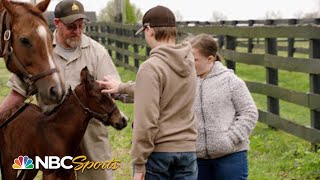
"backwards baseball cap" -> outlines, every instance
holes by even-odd
[[[153,27],[175,27],[176,25],[175,16],[171,10],[166,7],[162,6],[157,6],[150,9],[144,14],[142,22],[142,27],[134,34],[136,35],[145,30],[148,26]]]
[[[75,0],[63,0],[57,4],[54,11],[55,18],[57,18],[59,19],[66,24],[69,24],[75,21],[75,20],[83,18],[84,19],[88,19],[84,12],[84,8],[82,4],[79,1]]]

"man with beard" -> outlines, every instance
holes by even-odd
[[[57,4],[54,12],[55,16],[54,22],[56,29],[53,34],[54,59],[59,68],[62,77],[65,82],[66,89],[70,87],[73,88],[80,83],[80,79],[79,75],[82,68],[87,66],[91,74],[93,74],[96,80],[101,79],[107,75],[113,76],[120,80],[120,77],[112,61],[110,56],[104,47],[89,37],[83,34],[83,32],[87,18],[84,13],[83,5],[79,1],[73,0],[63,0]],[[90,121],[90,122],[80,146],[81,153],[87,157],[87,161],[104,162],[112,159],[108,138],[108,129],[101,123],[97,121]],[[26,86],[14,75],[9,79],[8,86],[13,89],[0,106],[0,112],[16,104],[23,102],[26,98]],[[113,179],[111,170],[104,169],[106,170],[90,168],[90,170],[86,169],[82,174],[81,170],[77,172],[77,179],[108,180]],[[37,100],[41,108],[41,100],[37,99]]]

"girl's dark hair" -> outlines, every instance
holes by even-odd
[[[207,57],[212,55],[212,56],[216,57],[216,61],[221,61],[221,57],[220,56],[217,52],[218,51],[218,47],[217,43],[211,35],[205,34],[202,33],[202,34],[197,35],[187,40],[191,43],[191,44],[193,48],[197,49],[201,54]]]

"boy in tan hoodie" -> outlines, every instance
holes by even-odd
[[[141,64],[137,74],[136,83],[127,83],[123,84],[115,81],[116,88],[107,90],[114,81],[106,77],[107,82],[100,82],[101,86],[108,88],[102,92],[113,93],[117,92],[131,94],[134,98],[134,116],[133,137],[131,155],[134,167],[134,179],[140,180],[145,179],[149,180],[156,179],[197,179],[198,168],[197,167],[195,150],[196,130],[196,118],[192,108],[195,99],[196,81],[196,75],[193,57],[191,53],[191,46],[187,41],[180,44],[176,44],[176,32],[175,17],[171,10],[162,6],[156,6],[145,13],[143,20],[143,26],[138,30],[136,34],[144,31],[145,40],[152,49],[150,53],[150,58]]]

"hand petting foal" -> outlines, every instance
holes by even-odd
[[[102,88],[101,93],[108,94],[106,93],[111,93],[111,94],[120,92],[119,91],[119,86],[121,82],[117,80],[111,76],[108,75],[103,78],[104,79],[100,81],[96,81],[98,82],[100,87]]]

